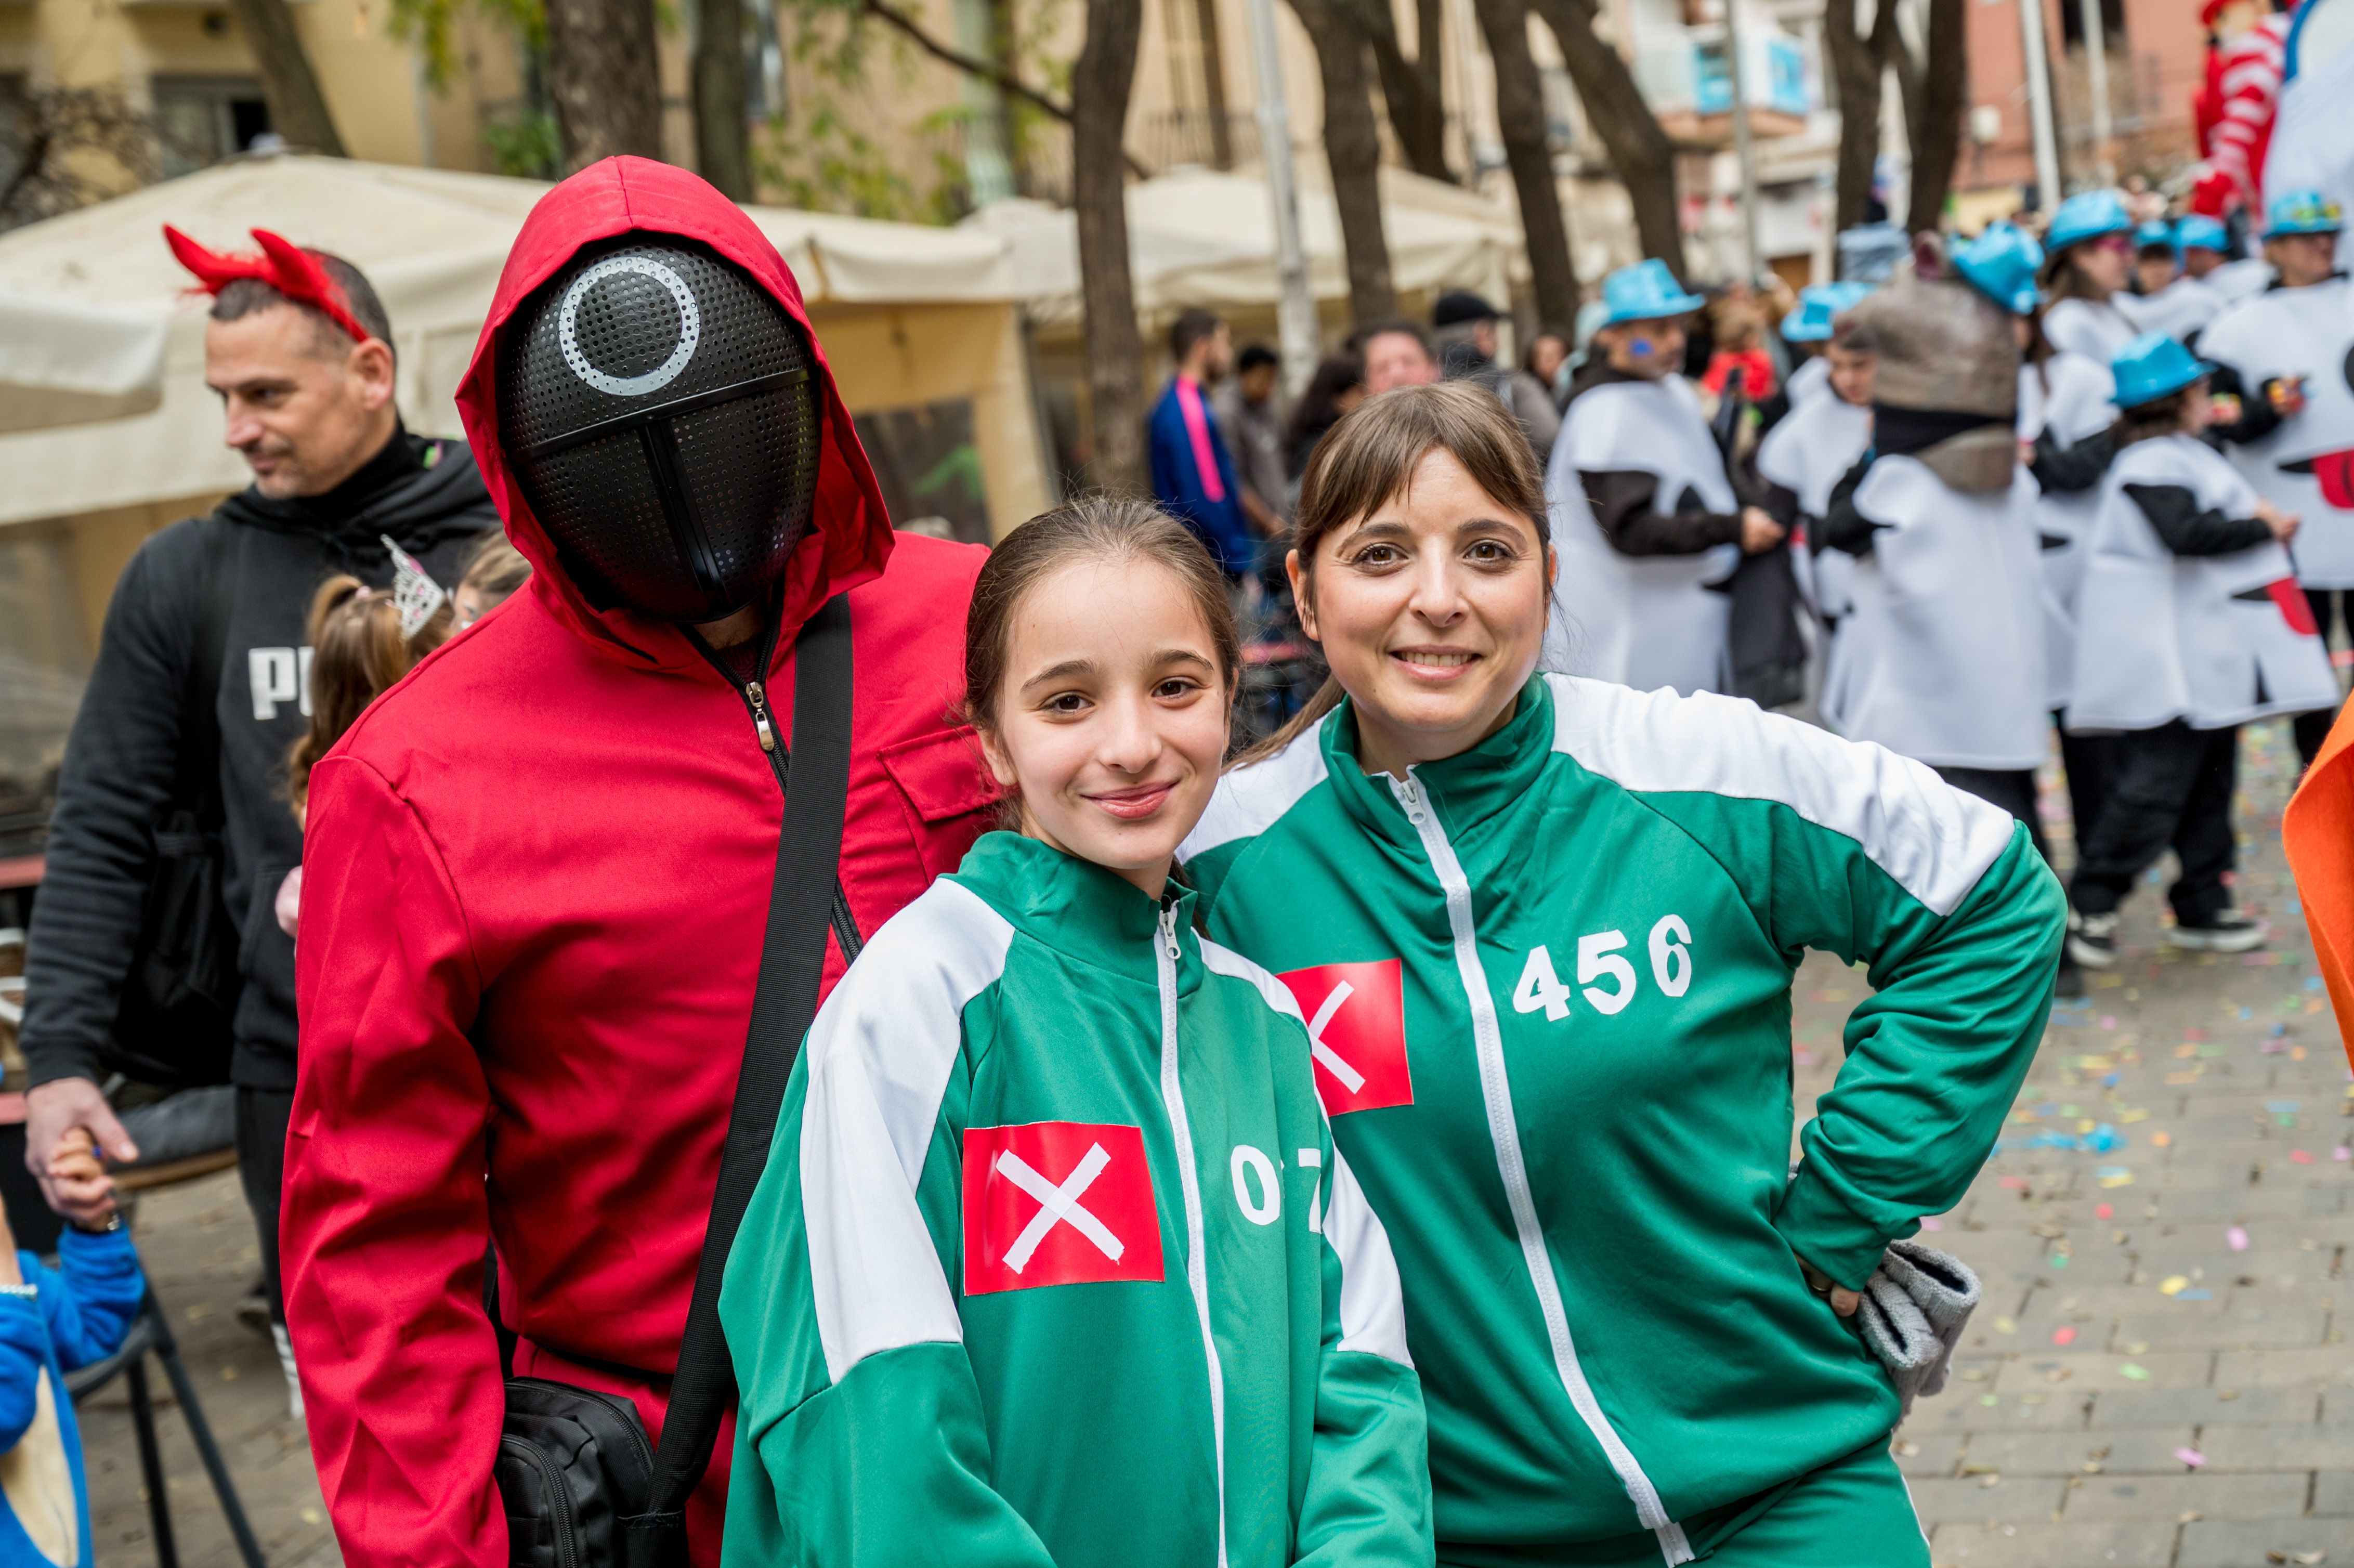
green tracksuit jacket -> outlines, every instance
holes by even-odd
[[[2064,920],[2060,888],[2009,815],[1946,786],[1925,767],[1733,700],[1542,675],[1495,736],[1403,782],[1361,770],[1349,704],[1278,756],[1231,775],[1182,853],[1214,936],[1279,973],[1303,1007],[1336,1139],[1387,1231],[1403,1279],[1409,1341],[1424,1384],[1441,1560],[1543,1562],[1547,1546],[1656,1531],[1665,1562],[1683,1562],[1799,1476],[1887,1434],[1898,1400],[1859,1340],[1804,1284],[1799,1255],[1850,1287],[1862,1287],[1887,1243],[1956,1202],[1985,1159],[2041,1037]],[[1867,960],[1877,990],[1847,1025],[1848,1060],[1803,1138],[1804,1166],[1791,1178],[1790,980],[1805,948]]]
[[[1397,1273],[1381,1228],[1335,1150],[1313,1086],[1304,1025],[1288,991],[1257,966],[1194,935],[1189,892],[1158,904],[1108,871],[1001,832],[877,932],[822,1008],[794,1070],[767,1169],[729,1260],[720,1308],[741,1392],[722,1560],[745,1566],[1120,1568],[1429,1563],[1432,1556],[1424,1410],[1405,1347]]]

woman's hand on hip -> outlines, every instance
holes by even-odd
[[[1817,1295],[1824,1298],[1837,1314],[1842,1317],[1852,1317],[1860,1307],[1861,1294],[1838,1286],[1802,1256],[1798,1260],[1808,1287]]]

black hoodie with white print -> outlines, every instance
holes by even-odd
[[[232,1079],[244,1087],[292,1091],[297,1061],[293,941],[277,926],[272,905],[279,883],[302,858],[302,832],[289,807],[286,758],[307,726],[309,659],[304,625],[316,588],[337,572],[388,587],[395,568],[380,539],[388,535],[448,588],[472,543],[499,520],[464,442],[426,440],[402,430],[345,483],[322,496],[278,501],[249,489],[227,500],[209,516],[180,521],[147,539],[122,573],[107,613],[96,664],[67,746],[41,884],[28,935],[27,1008],[21,1037],[33,1085],[69,1076],[100,1077],[98,1049],[109,1036],[133,956],[156,831],[168,815],[207,583],[226,597],[225,643],[215,705],[221,735],[220,785],[225,811],[224,898],[239,936],[239,966],[245,981],[235,1021]]]

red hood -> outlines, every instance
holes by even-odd
[[[743,212],[699,177],[683,169],[642,158],[620,156],[599,161],[559,184],[535,206],[512,249],[457,401],[481,472],[514,546],[535,567],[531,590],[563,623],[612,657],[646,667],[708,672],[710,667],[678,629],[627,609],[600,610],[590,605],[568,578],[503,456],[495,396],[496,334],[520,305],[585,246],[633,231],[673,235],[702,242],[743,269],[807,331],[819,366],[825,417],[812,528],[787,568],[777,654],[784,656],[799,626],[826,599],[880,576],[892,546],[892,530],[877,484],[806,312],[797,282],[776,249]]]

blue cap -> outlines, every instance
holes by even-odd
[[[2175,242],[2179,250],[2203,249],[2223,253],[2229,250],[2229,236],[2225,226],[2215,218],[2202,215],[2189,215],[2180,219],[2176,226]]]
[[[1685,291],[1665,262],[1658,258],[1649,258],[1608,274],[1603,284],[1604,325],[1678,316],[1702,309],[1706,303],[1704,297]]]
[[[1780,325],[1781,335],[1790,343],[1812,343],[1828,341],[1832,335],[1835,317],[1851,308],[1872,291],[1872,285],[1853,281],[1808,286],[1799,292],[1797,308],[1787,313]]]
[[[2264,236],[2266,239],[2284,235],[2337,233],[2342,228],[2342,215],[2338,204],[2313,189],[2289,193],[2273,203],[2268,211]]]
[[[2162,332],[2143,333],[2118,352],[2111,362],[2115,383],[2114,403],[2120,408],[2131,408],[2182,389],[2211,373],[2212,366],[2196,357],[2178,341]]]
[[[2138,249],[2151,249],[2162,247],[2172,249],[2178,246],[2175,227],[2161,218],[2142,223],[2135,231],[2135,241]]]
[[[2017,315],[2030,314],[2037,306],[2039,296],[2035,279],[2044,260],[2043,249],[2031,236],[2006,221],[1990,222],[1976,238],[1956,244],[1950,252],[1951,262],[1963,278],[2004,309]]]
[[[2081,242],[2108,234],[2131,232],[2136,227],[2120,196],[2115,190],[2104,189],[2081,193],[2063,201],[2055,213],[2044,237],[2048,252],[2055,253]]]

